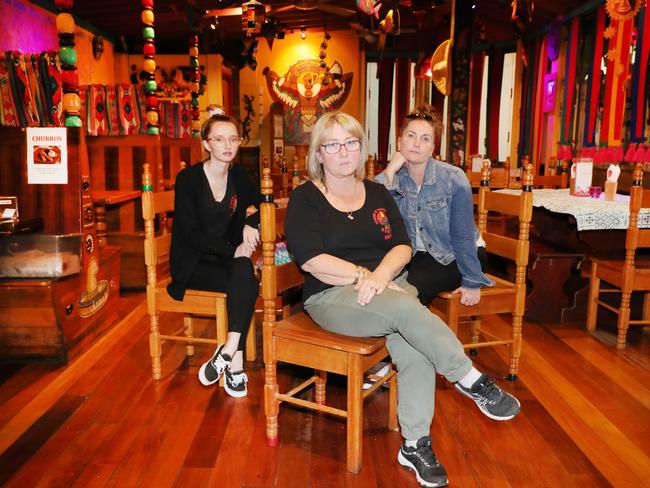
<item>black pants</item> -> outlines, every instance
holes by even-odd
[[[255,304],[259,291],[259,284],[255,277],[252,263],[249,258],[239,257],[232,260],[200,261],[196,267],[188,284],[188,288],[207,291],[222,292],[227,293],[227,300],[228,328],[229,332],[239,332],[241,336],[237,350],[244,350],[247,335],[251,319],[254,313]]]
[[[437,294],[444,291],[453,291],[461,285],[462,277],[455,260],[447,265],[443,265],[438,262],[427,252],[422,251],[415,254],[412,258],[408,268],[408,274],[407,281],[418,289],[418,298],[423,305],[428,305]],[[487,265],[487,253],[484,247],[478,247],[477,255],[481,265],[481,269],[485,272]]]

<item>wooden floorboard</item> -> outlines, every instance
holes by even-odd
[[[382,389],[366,401],[364,411],[363,468],[357,476],[346,472],[345,420],[282,405],[279,418],[279,447],[266,446],[262,362],[248,364],[249,397],[232,399],[221,388],[201,386],[196,377],[198,368],[211,354],[210,346],[197,346],[195,356],[187,359],[183,345],[163,344],[162,380],[152,381],[148,342],[149,323],[143,294],[130,294],[120,299],[121,322],[68,365],[30,363],[5,366],[0,374],[0,485],[10,487],[68,486],[83,487],[312,487],[316,488],[361,487],[397,488],[417,486],[413,475],[397,463],[396,456],[401,440],[401,434],[387,431],[388,390]],[[615,487],[646,486],[650,475],[650,334],[634,331],[627,351],[616,351],[612,346],[613,330],[600,330],[591,335],[581,327],[526,323],[519,380],[511,383],[499,379],[500,384],[521,399],[522,413],[510,422],[496,422],[482,415],[471,401],[440,382],[436,392],[436,413],[431,431],[434,448],[454,487]],[[474,360],[479,368],[500,379],[507,373],[508,348],[482,349]],[[309,374],[304,369],[282,366],[278,368],[278,381],[283,388],[299,383]],[[345,406],[345,381],[335,375],[328,380],[328,403]],[[508,332],[510,318],[496,316],[485,319],[483,326],[495,332]],[[172,328],[182,320],[175,314],[160,314],[161,326]],[[209,337],[214,329],[206,322],[196,333]]]

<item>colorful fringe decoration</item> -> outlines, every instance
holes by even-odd
[[[650,93],[648,90],[650,71],[647,66],[650,64],[650,15],[647,6],[640,9],[638,15],[636,40],[637,38],[636,55],[635,64],[633,69],[631,95],[630,139],[631,142],[639,143],[644,141],[644,132],[648,100],[650,97]]]
[[[605,17],[605,6],[601,5],[598,10],[597,15],[594,51],[593,59],[587,86],[586,108],[583,141],[583,146],[595,146],[595,124],[598,111],[601,82],[601,63],[604,41]]]
[[[200,87],[199,83],[200,79],[198,53],[199,55],[198,44],[198,34],[195,33],[190,36],[189,43],[189,50],[190,66],[192,71],[191,78],[191,97],[192,133],[192,137],[200,138],[200,127],[201,129],[199,106],[199,95]]]
[[[577,56],[579,33],[580,21],[579,17],[575,17],[571,22],[569,26],[567,51],[565,59],[564,88],[562,107],[560,139],[560,144],[565,145],[570,145],[572,141],[573,115],[574,113],[573,106],[575,91],[575,85],[577,62]]]
[[[630,46],[632,35],[633,19],[619,21],[613,18],[609,27],[616,30],[615,39],[610,39],[608,52],[607,75],[607,87],[603,113],[603,120],[600,140],[601,144],[605,143],[611,146],[616,146],[621,144],[626,92],[624,86],[629,68]]]

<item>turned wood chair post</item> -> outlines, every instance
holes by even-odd
[[[156,303],[155,289],[157,280],[156,275],[156,255],[154,235],[154,223],[155,215],[151,215],[150,212],[153,207],[151,201],[153,197],[151,172],[149,163],[143,164],[142,188],[143,218],[145,222],[144,226],[145,230],[144,253],[147,275],[147,304],[150,320],[150,331],[149,338],[150,353],[152,360],[152,374],[154,380],[159,380],[161,376],[160,345],[160,336]]]
[[[292,160],[293,166],[292,186],[292,190],[296,189],[299,186],[300,182],[300,176],[299,172],[298,159],[296,155],[294,155]]]
[[[358,473],[361,468],[363,420],[363,370],[361,356],[354,354],[348,354],[347,395],[347,462],[348,470],[354,473]]]
[[[276,446],[278,442],[278,427],[277,418],[279,411],[279,403],[277,399],[278,389],[276,370],[277,366],[274,357],[272,332],[276,319],[276,272],[274,264],[275,257],[274,253],[276,236],[275,221],[275,205],[273,201],[273,193],[270,167],[264,167],[261,182],[261,190],[263,201],[260,206],[262,253],[262,296],[264,304],[263,321],[265,380],[264,393],[266,421],[266,437],[268,446]]]
[[[509,369],[508,380],[516,380],[522,346],[522,324],[525,311],[526,289],[526,270],[528,263],[530,245],[529,241],[530,223],[532,219],[532,194],[533,172],[532,165],[528,164],[524,168],[522,183],[522,196],[520,200],[518,247],[516,253],[516,270],[515,285],[517,290],[515,308],[513,312],[511,357],[509,363]]]
[[[621,304],[617,322],[617,349],[621,350],[625,348],[627,333],[629,327],[630,315],[630,305],[631,295],[634,287],[635,259],[636,250],[638,245],[638,216],[642,203],[642,185],[643,171],[641,163],[636,163],[633,173],[633,183],[630,189],[630,210],[628,230],[626,237],[626,249],[621,290]]]
[[[370,180],[374,179],[375,175],[375,162],[374,157],[373,155],[369,155],[367,160],[366,167],[366,178]]]

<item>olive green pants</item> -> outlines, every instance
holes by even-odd
[[[362,306],[357,303],[357,294],[352,285],[333,287],[310,297],[305,303],[305,309],[316,323],[326,330],[339,334],[357,337],[386,337],[386,345],[398,372],[398,416],[403,437],[409,440],[415,440],[430,434],[430,428],[433,417],[436,371],[453,383],[462,378],[472,369],[472,363],[465,354],[461,344],[445,323],[419,302],[416,289],[405,280],[405,273],[395,281],[407,292],[387,289],[380,295],[374,297],[368,305]]]

